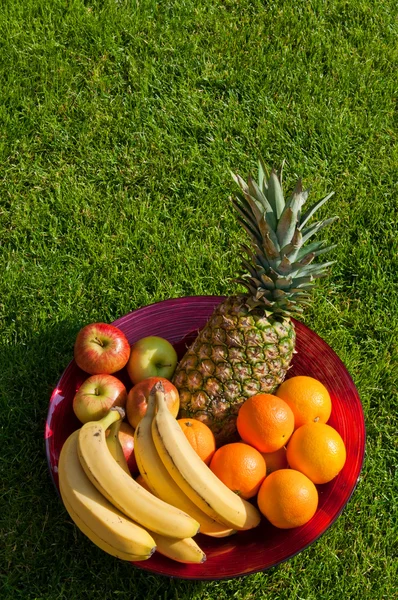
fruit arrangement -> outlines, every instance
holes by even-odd
[[[207,559],[196,536],[198,532],[216,539],[256,528],[264,519],[281,530],[305,525],[315,514],[318,506],[318,486],[332,480],[343,468],[346,457],[343,439],[328,422],[333,406],[326,386],[312,377],[285,377],[295,350],[295,328],[291,317],[301,313],[315,279],[324,276],[330,263],[311,264],[314,258],[330,249],[321,242],[304,243],[333,219],[309,225],[308,221],[330,195],[305,212],[301,210],[308,196],[299,181],[286,203],[281,188],[282,173],[273,171],[268,178],[261,160],[258,185],[250,177],[247,184],[236,175],[242,194],[234,203],[253,245],[242,262],[247,272],[240,281],[249,291],[246,295],[241,293],[221,303],[178,364],[177,352],[165,338],[154,336],[143,337],[130,346],[122,330],[100,322],[84,327],[76,336],[75,361],[88,376],[76,392],[72,407],[82,426],[68,437],[61,451],[58,468],[61,497],[70,516],[85,535],[106,552],[128,561],[147,561],[155,551],[181,563],[201,563]],[[128,373],[131,389],[127,391],[119,372]]]

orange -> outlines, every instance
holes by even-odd
[[[254,448],[242,442],[235,442],[224,445],[217,449],[210,463],[210,468],[215,474],[226,486],[244,499],[248,499],[256,495],[260,486],[266,475],[266,467],[265,462],[261,454]]]
[[[303,525],[309,521],[314,515],[317,509],[318,503],[318,493],[316,487],[306,476],[299,472],[291,469],[282,469],[270,474],[264,481],[261,486],[257,498],[258,506],[262,514],[276,527],[284,529],[288,529]]]
[[[295,419],[295,429],[306,423],[313,422],[327,423],[331,413],[332,407],[330,395],[326,387],[318,380],[308,376],[297,376],[286,380],[280,385],[275,393],[287,403],[293,411]]]
[[[216,449],[216,444],[214,435],[210,428],[199,420],[188,418],[180,418],[178,422],[190,444],[205,463],[209,465]]]
[[[344,466],[346,459],[346,450],[343,440],[337,431],[329,425],[320,423],[307,423],[296,430],[293,434],[287,446],[287,459],[290,467],[303,473],[316,484],[326,483],[332,480],[341,470]]]
[[[287,448],[283,447],[278,450],[274,452],[268,453],[261,453],[265,461],[266,465],[267,475],[277,470],[284,469],[288,468],[288,464],[286,454],[286,449]]]
[[[246,400],[239,410],[237,421],[237,428],[241,439],[254,447],[261,452],[273,452],[279,449],[287,443],[294,429],[294,415],[291,409],[282,399],[270,394],[261,393],[253,396]]]

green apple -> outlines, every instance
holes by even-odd
[[[149,377],[161,376],[167,379],[171,379],[176,367],[178,360],[177,354],[170,342],[163,338],[156,336],[147,336],[134,343],[131,347],[130,356],[126,367],[131,381],[135,384]]]

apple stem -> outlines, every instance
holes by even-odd
[[[104,345],[104,343],[97,337],[96,337],[92,340],[100,346],[103,347]]]

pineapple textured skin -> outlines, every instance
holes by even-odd
[[[237,295],[226,299],[220,304],[179,363],[172,381],[179,391],[180,399],[180,416],[194,418],[203,422],[211,428],[215,436],[217,444],[221,445],[237,439],[236,426],[236,419],[240,407],[247,398],[259,392],[272,393],[284,379],[293,355],[295,343],[295,329],[290,319],[272,315],[267,316],[265,310],[258,307],[250,311],[247,305],[247,295]]]

